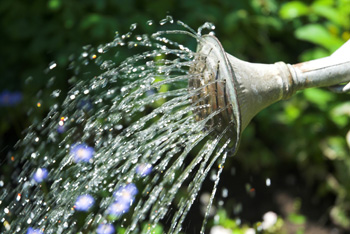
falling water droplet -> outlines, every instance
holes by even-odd
[[[227,188],[223,188],[222,191],[222,197],[224,198],[228,197],[228,189]]]
[[[173,18],[172,17],[172,16],[167,15],[166,18],[162,19],[159,23],[161,25],[163,25],[167,23],[173,24],[174,22]]]
[[[213,23],[207,22],[205,23],[201,26],[199,27],[197,33],[198,35],[202,35],[202,31],[205,29],[210,30],[215,30],[215,25]]]
[[[137,23],[133,23],[135,24],[131,24],[130,29],[132,31],[134,31],[137,27]]]
[[[53,97],[55,97],[53,98],[59,97],[59,96],[61,92],[61,90],[57,89],[58,90],[54,90],[51,95]]]
[[[50,71],[51,70],[54,69],[57,65],[55,62],[51,62],[49,66]]]

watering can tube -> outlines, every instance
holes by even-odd
[[[303,89],[313,87],[325,87],[330,86],[331,90],[338,92],[345,92],[350,91],[350,85],[337,85],[337,84],[346,82],[350,82],[350,39],[340,48],[330,56],[323,58],[306,62],[288,66],[293,76],[293,82],[297,89]]]
[[[268,64],[250,63],[239,59],[225,52],[221,44],[217,38],[211,35],[205,35],[200,38],[194,64],[190,72],[199,74],[200,80],[190,80],[189,85],[189,89],[203,87],[202,96],[209,96],[210,109],[198,114],[200,118],[224,107],[228,110],[221,112],[221,118],[215,118],[221,123],[214,123],[219,126],[225,126],[234,122],[235,130],[238,141],[242,132],[254,116],[261,110],[275,102],[291,97],[296,91],[313,87],[331,87],[332,90],[338,92],[345,92],[350,90],[350,40],[330,56],[323,58],[302,63],[292,65],[282,62],[278,62],[274,64]],[[346,85],[340,85],[338,84],[349,83]]]

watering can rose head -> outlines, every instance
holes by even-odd
[[[189,80],[189,90],[202,90],[192,97],[192,104],[203,107],[194,112],[198,121],[205,120],[208,126],[214,128],[215,132],[220,134],[226,131],[227,138],[236,139],[235,149],[237,148],[241,134],[254,116],[263,109],[277,101],[289,98],[298,90],[314,87],[325,87],[333,86],[333,91],[340,92],[350,91],[350,58],[348,55],[350,52],[350,40],[346,43],[331,56],[320,59],[293,65],[278,62],[274,64],[256,64],[243,61],[225,52],[221,44],[217,38],[211,35],[205,35],[200,37],[194,64],[189,68],[194,77]],[[349,83],[346,85],[334,86],[344,82]]]

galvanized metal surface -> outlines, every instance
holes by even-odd
[[[198,58],[195,67],[200,67],[201,69],[196,68],[192,69],[193,73],[200,74],[200,80],[194,81],[190,81],[190,87],[198,88],[203,85],[203,91],[205,95],[209,94],[210,97],[208,102],[211,107],[201,114],[201,119],[212,112],[224,108],[228,108],[220,114],[223,117],[214,119],[214,124],[223,125],[234,122],[235,131],[239,142],[240,135],[245,128],[256,114],[263,109],[271,104],[280,100],[289,98],[298,90],[314,87],[323,87],[332,86],[333,91],[342,92],[350,90],[350,44],[350,40],[329,57],[292,65],[282,62],[278,62],[274,64],[262,64],[245,62],[225,52],[217,38],[210,35],[206,35],[201,38],[197,50]],[[338,85],[338,84],[349,82],[347,85]]]
[[[324,58],[306,62],[293,65],[289,67],[293,75],[294,83],[298,90],[313,87],[322,87],[333,86],[342,83],[350,81],[350,46],[346,47],[342,47],[340,52]],[[347,50],[347,56],[345,51],[342,50]],[[347,44],[349,44],[350,40]]]
[[[240,109],[238,105],[238,100],[234,82],[235,80],[235,74],[230,65],[224,50],[217,38],[209,35],[203,35],[197,49],[197,54],[194,65],[190,69],[190,73],[194,74],[193,78],[190,78],[189,83],[189,89],[195,89],[202,88],[200,93],[196,96],[192,96],[192,102],[198,105],[206,104],[198,100],[202,100],[211,106],[207,108],[202,108],[195,113],[197,119],[204,119],[210,114],[216,111],[221,111],[221,113],[214,116],[212,118],[208,123],[211,127],[215,125],[216,130],[221,131],[228,125],[232,125],[232,131],[227,131],[231,134],[233,134],[232,138],[237,138],[235,148],[237,148],[242,130]]]

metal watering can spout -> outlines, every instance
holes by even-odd
[[[263,109],[276,102],[291,97],[296,91],[313,87],[329,87],[336,92],[346,92],[350,90],[350,55],[350,40],[330,56],[323,58],[293,65],[287,64],[283,62],[278,62],[274,64],[267,64],[251,63],[243,61],[225,52],[221,44],[217,38],[211,35],[205,35],[200,38],[194,64],[190,69],[190,73],[197,74],[189,82],[189,87],[195,89],[202,88],[202,92],[193,98],[193,102],[200,103],[198,100],[205,100],[205,104],[210,104],[208,108],[202,109],[195,114],[197,118],[203,119],[211,113],[220,112],[212,120],[211,125],[214,125],[219,131],[228,125],[232,125],[234,130],[229,134],[233,134],[236,139],[236,148],[239,142],[241,134],[254,116]],[[349,83],[346,85],[338,85],[343,83]]]

